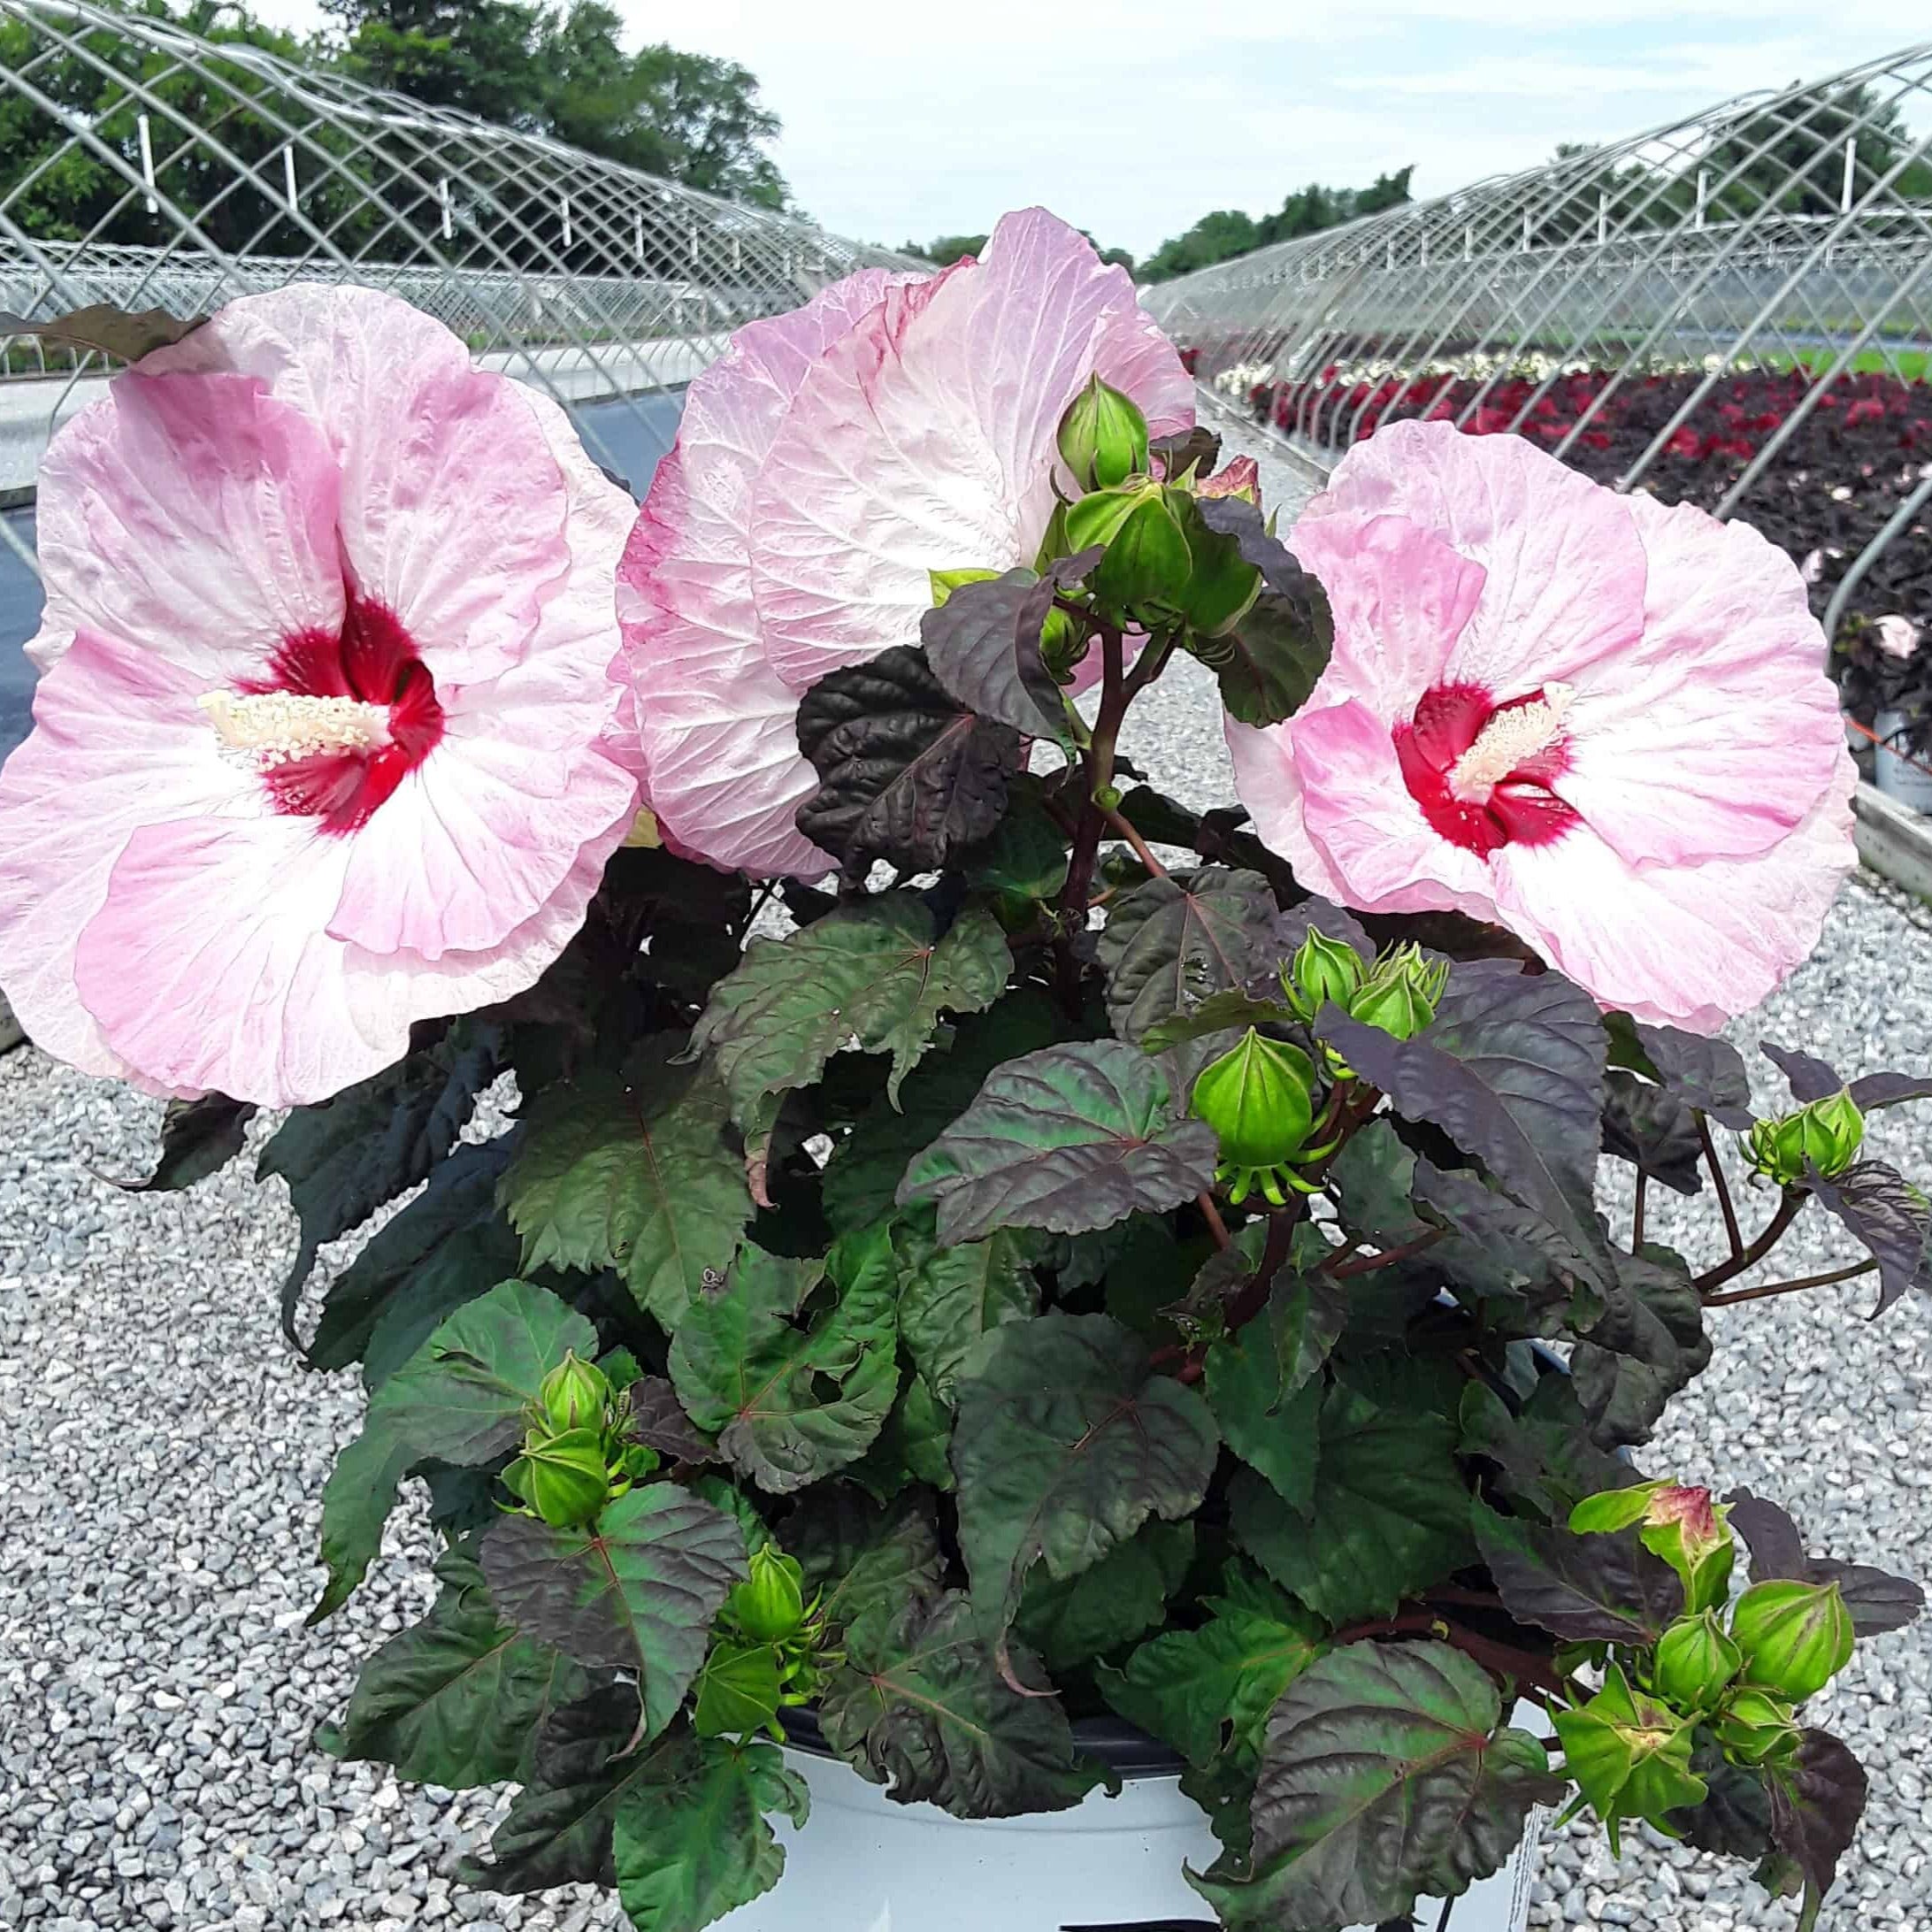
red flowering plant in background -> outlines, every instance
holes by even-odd
[[[563,425],[394,303],[317,289],[237,304],[63,433],[50,460],[48,671],[33,737],[0,781],[9,851],[0,978],[52,1049],[171,1092],[152,1187],[187,1185],[240,1151],[252,1102],[297,1102],[261,1147],[302,1219],[284,1321],[314,1367],[363,1372],[367,1414],[321,1493],[322,1618],[360,1587],[404,1484],[427,1477],[438,1595],[371,1656],[325,1747],[439,1787],[518,1786],[472,1882],[503,1892],[612,1882],[640,1932],[698,1932],[812,1856],[803,1740],[905,1800],[972,1820],[1107,1804],[1097,1720],[1138,1727],[1201,1808],[1200,1907],[1238,1932],[1388,1923],[1499,1870],[1537,1807],[1567,1804],[1748,1860],[1813,1919],[1859,1825],[1867,1775],[1806,1707],[1865,1641],[1918,1614],[1913,1584],[1812,1554],[1775,1504],[1642,1474],[1630,1457],[1709,1361],[1725,1307],[1821,1285],[1750,1277],[1801,1215],[1840,1223],[1883,1310],[1928,1289],[1927,1197],[1864,1147],[1865,1116],[1932,1087],[1769,1047],[1791,1095],[1762,1116],[1721,1028],[1797,965],[1849,862],[1843,738],[1799,571],[1747,527],[1606,491],[1519,437],[1458,435],[1437,392],[1354,453],[1295,532],[1276,531],[1252,462],[1220,463],[1180,359],[1081,235],[1037,209],[1002,221],[985,253],[925,280],[869,271],[748,328],[689,392],[681,436],[628,536]],[[1139,783],[1129,760],[1138,702],[1184,656],[1213,676],[1250,807],[1196,812]],[[1642,1239],[1653,1182],[1711,1204],[1686,1256]],[[477,1095],[514,1076],[508,1130],[464,1138]],[[318,1251],[381,1216],[365,1247],[317,1294]],[[1598,1200],[1604,1156],[1636,1170],[1633,1222]],[[1765,1199],[1733,1201],[1721,1135]]]

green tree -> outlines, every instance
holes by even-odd
[[[1259,248],[1324,231],[1353,219],[1408,203],[1414,165],[1379,175],[1370,186],[1361,190],[1332,188],[1315,182],[1288,195],[1278,211],[1256,221],[1241,211],[1223,210],[1206,215],[1182,235],[1167,241],[1141,264],[1141,280],[1151,281],[1165,280],[1233,258]]]

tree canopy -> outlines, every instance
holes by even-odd
[[[1143,280],[1161,281],[1234,258],[1265,246],[1324,230],[1409,201],[1413,165],[1380,176],[1364,189],[1333,188],[1314,182],[1287,196],[1278,211],[1257,219],[1238,210],[1217,210],[1204,216],[1184,233],[1162,243],[1140,266]]]

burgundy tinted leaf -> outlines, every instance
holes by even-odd
[[[1567,1641],[1652,1644],[1685,1608],[1683,1584],[1668,1565],[1644,1547],[1635,1530],[1587,1536],[1502,1515],[1477,1501],[1474,1508],[1476,1539],[1507,1611],[1519,1621],[1534,1624]]]
[[[216,1092],[193,1100],[172,1100],[167,1103],[161,1127],[161,1150],[154,1170],[144,1182],[111,1182],[128,1192],[165,1192],[186,1188],[217,1170],[241,1152],[248,1123],[257,1110],[253,1103],[238,1102]]]
[[[1703,1330],[1701,1301],[1687,1275],[1650,1259],[1615,1251],[1615,1280],[1606,1297],[1606,1311],[1572,1353],[1572,1377],[1596,1442],[1608,1447],[1646,1440],[1668,1400],[1708,1364],[1713,1348]]]
[[[1732,1527],[1745,1538],[1750,1549],[1750,1573],[1753,1583],[1779,1579],[1838,1583],[1857,1637],[1862,1639],[1905,1627],[1924,1609],[1924,1593],[1918,1584],[1873,1567],[1806,1554],[1799,1529],[1783,1508],[1743,1487],[1727,1498]]]
[[[1733,1528],[1749,1545],[1751,1577],[1754,1583],[1780,1579],[1810,1581],[1813,1568],[1796,1522],[1780,1505],[1755,1495],[1749,1488],[1739,1488],[1726,1499]]]
[[[126,311],[111,303],[101,302],[56,318],[31,320],[10,311],[0,311],[0,335],[32,335],[57,346],[99,352],[131,364],[157,349],[179,343],[209,319],[203,315],[184,320],[157,306],[142,311]]]
[[[1803,1184],[1865,1246],[1880,1264],[1880,1296],[1873,1314],[1883,1313],[1912,1288],[1932,1293],[1932,1267],[1928,1264],[1928,1245],[1932,1242],[1932,1212],[1925,1200],[1897,1170],[1882,1162],[1867,1161],[1828,1180],[1813,1171]]]
[[[1660,1083],[1685,1102],[1736,1131],[1746,1131],[1752,1123],[1749,1080],[1744,1063],[1736,1049],[1723,1039],[1690,1034],[1671,1027],[1637,1024],[1633,1031]]]
[[[1853,1840],[1869,1788],[1867,1775],[1849,1748],[1833,1736],[1813,1728],[1803,1731],[1795,1767],[1769,1775],[1772,1835],[1777,1847],[1797,1863],[1806,1880],[1807,1896],[1799,1925],[1807,1928],[1815,1922],[1818,1904],[1835,1880],[1838,1861]]]
[[[1795,1100],[1802,1106],[1839,1092],[1846,1085],[1828,1062],[1798,1050],[1785,1048],[1764,1040],[1760,1050],[1782,1070]]]
[[[1211,475],[1220,463],[1222,438],[1199,424],[1184,433],[1152,440],[1149,446],[1151,455],[1160,457],[1166,479],[1177,478],[1192,466],[1198,480]]]
[[[1254,873],[1203,867],[1148,880],[1113,907],[1099,941],[1100,957],[1108,975],[1108,1007],[1116,1032],[1123,1039],[1141,1042],[1151,1028],[1177,1016],[1187,1016],[1211,996],[1241,986],[1256,961],[1261,935],[1275,912],[1274,897],[1265,879]]]
[[[1894,1071],[1880,1071],[1852,1082],[1850,1094],[1861,1110],[1867,1112],[1921,1099],[1932,1098],[1932,1079],[1920,1078]]]
[[[1729,1764],[1714,1743],[1707,1741],[1693,1753],[1692,1772],[1706,1782],[1708,1794],[1701,1804],[1666,1814],[1669,1828],[1698,1850],[1743,1860],[1760,1860],[1772,1850],[1770,1799],[1763,1774],[1752,1768]]]
[[[673,1386],[667,1377],[646,1375],[632,1384],[628,1392],[630,1407],[625,1427],[625,1436],[650,1448],[669,1460],[687,1463],[702,1463],[717,1460],[717,1451],[711,1440],[694,1425],[678,1402]]]
[[[1678,1094],[1619,1070],[1606,1076],[1603,1153],[1629,1162],[1646,1176],[1682,1193],[1694,1196],[1704,1184],[1702,1146],[1691,1107]]]

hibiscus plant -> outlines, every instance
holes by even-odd
[[[1816,1286],[1749,1276],[1801,1215],[1842,1222],[1884,1309],[1928,1286],[1927,1197],[1862,1149],[1865,1116],[1932,1085],[1770,1047],[1790,1100],[1760,1117],[1741,1055],[1717,1034],[1802,960],[1852,860],[1844,736],[1798,571],[1748,529],[1606,492],[1519,441],[1392,425],[1285,534],[1192,415],[1180,361],[1081,237],[1034,211],[928,280],[867,271],[740,336],[699,382],[637,524],[548,410],[388,298],[314,289],[244,300],[123,379],[55,445],[40,523],[50,592],[36,734],[0,779],[0,977],[36,1037],[80,1064],[171,1095],[155,1186],[187,1185],[240,1152],[254,1105],[290,1106],[259,1154],[301,1218],[283,1317],[313,1367],[362,1375],[368,1411],[320,1498],[325,1617],[362,1584],[405,1482],[420,1479],[442,1551],[427,1614],[375,1650],[325,1747],[440,1787],[518,1786],[472,1882],[501,1891],[611,1883],[643,1932],[693,1932],[777,1884],[808,1794],[786,1744],[826,1749],[893,1797],[975,1820],[1074,1807],[1110,1782],[1092,1721],[1122,1719],[1162,1745],[1223,1848],[1189,1878],[1224,1925],[1302,1932],[1392,1922],[1500,1868],[1538,1809],[1570,1807],[1750,1862],[1812,1922],[1859,1822],[1867,1775],[1805,1712],[1853,1650],[1917,1614],[1913,1584],[1811,1549],[1776,1503],[1644,1471],[1640,1447],[1711,1357],[1706,1310]],[[1136,702],[1189,658],[1219,685],[1246,807],[1195,811],[1152,789],[1130,761]],[[1666,1187],[1711,1208],[1698,1260],[1645,1239],[1646,1194]],[[349,1263],[303,1308],[318,1251],[396,1203]],[[465,1137],[477,1097],[510,1083],[508,1130]],[[1615,1167],[1634,1173],[1635,1222],[1598,1192]]]

